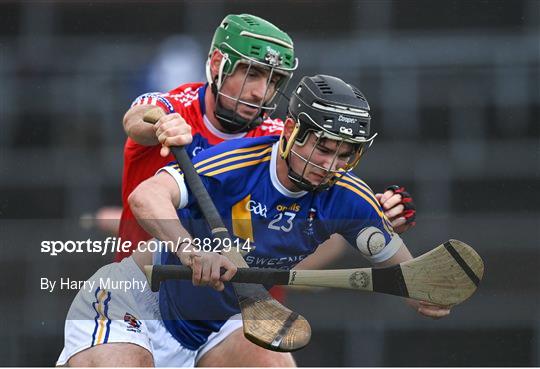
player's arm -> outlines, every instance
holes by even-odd
[[[153,146],[161,143],[163,147],[160,153],[164,158],[170,153],[169,147],[174,146],[183,146],[192,142],[191,126],[187,123],[180,114],[176,113],[168,114],[163,116],[153,125],[143,121],[143,117],[146,112],[157,107],[148,104],[146,105],[134,105],[128,110],[124,116],[123,123],[124,129],[127,135],[136,142],[145,146]]]
[[[209,285],[220,291],[224,289],[223,281],[228,281],[236,272],[236,267],[228,259],[217,253],[209,252],[201,252],[188,243],[189,247],[179,243],[178,240],[192,239],[190,235],[182,225],[177,216],[176,209],[187,205],[187,190],[179,173],[172,171],[163,171],[143,182],[129,196],[128,201],[132,211],[140,225],[151,235],[162,241],[167,241],[180,246],[176,252],[182,264],[190,267],[193,271],[192,281],[194,285]],[[227,270],[224,274],[220,276],[221,267]]]
[[[421,315],[431,318],[435,319],[439,319],[449,315],[450,313],[450,307],[432,304],[427,302],[414,300],[410,299],[406,299],[406,303],[414,309]],[[385,267],[395,265],[412,259],[413,258],[410,252],[406,246],[402,241],[400,246],[393,256],[386,260],[379,263],[373,264],[378,267]]]
[[[396,265],[403,262],[413,259],[412,255],[402,240],[399,240],[401,244],[397,250],[390,258],[380,262],[374,264],[375,267],[386,267]]]
[[[330,238],[317,247],[315,252],[304,259],[293,268],[295,269],[304,270],[311,270],[328,268],[329,266],[337,261],[344,256],[348,247],[350,247],[345,239],[340,234],[333,234]]]
[[[176,210],[180,203],[180,191],[174,179],[168,173],[159,173],[159,174],[144,181],[132,192],[128,199],[130,207],[138,221],[145,230],[153,236],[160,240],[165,241],[176,240],[180,237],[185,236],[187,232],[181,232],[183,229],[177,215]]]
[[[400,236],[392,231],[383,215],[381,207],[371,201],[364,199],[355,198],[358,202],[358,206],[349,208],[353,213],[348,215],[352,219],[363,219],[363,222],[348,222],[343,225],[340,233],[353,245],[360,251],[363,256],[367,259],[376,267],[383,267],[395,265],[412,259],[412,255]],[[424,316],[436,319],[449,315],[450,311],[449,307],[430,304],[431,303],[413,301],[406,299],[407,303],[415,309],[420,314]]]
[[[382,210],[392,226],[394,231],[399,234],[403,234],[415,226],[416,210],[415,205],[411,196],[403,186],[393,185],[387,187],[384,193],[377,193],[375,196],[381,206]],[[345,250],[349,247],[344,239],[335,233],[332,237],[319,246],[315,252],[296,265],[294,269],[322,269],[335,262],[345,255]]]

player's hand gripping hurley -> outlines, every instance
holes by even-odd
[[[261,268],[239,269],[231,281],[246,283],[261,283],[273,285],[295,285],[342,288],[376,292],[406,297],[445,306],[449,306],[461,303],[471,296],[475,291],[483,276],[484,266],[482,259],[471,247],[460,241],[454,240],[449,241],[418,257],[394,266],[383,268],[370,268],[327,270],[295,270],[289,271]],[[162,265],[164,266],[145,266],[145,273],[153,291],[158,290],[161,281],[169,279],[191,279],[191,270],[187,267]]]
[[[308,344],[311,336],[311,329],[307,320],[298,314],[288,309],[272,298],[266,289],[261,284],[243,284],[233,283],[234,289],[237,296],[242,316],[244,334],[246,338],[260,346],[275,351],[281,351],[285,352],[294,351],[302,348]],[[171,147],[171,150],[184,174],[187,184],[194,195],[212,232],[213,237],[223,240],[231,238],[217,210],[200,179],[187,153],[183,147]],[[239,268],[237,272],[241,272],[241,268],[250,268],[236,248],[231,248],[229,252],[221,252]],[[145,122],[154,124],[165,114],[161,108],[156,108],[146,112],[143,118]],[[191,279],[191,269],[184,267],[189,273]]]

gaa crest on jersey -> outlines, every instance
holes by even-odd
[[[141,328],[141,321],[139,320],[133,315],[127,312],[126,312],[124,316],[124,320],[127,324],[126,330],[138,333],[142,332],[141,331],[140,326]]]
[[[281,55],[280,56],[280,52],[274,49],[269,46],[267,46],[267,51],[265,57],[265,61],[273,67],[279,67],[282,63],[283,59]]]
[[[267,216],[267,206],[259,202],[252,200],[251,200],[247,202],[246,206],[246,210],[256,215],[260,215],[261,217],[266,218]]]

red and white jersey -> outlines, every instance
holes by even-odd
[[[205,115],[205,105],[204,101],[207,85],[203,83],[190,83],[179,86],[167,93],[149,93],[141,95],[131,105],[153,105],[161,107],[167,113],[179,113],[192,128],[193,142],[185,147],[190,157],[196,156],[199,152],[224,141],[244,137],[257,137],[273,135],[280,135],[283,129],[283,122],[278,119],[267,119],[259,126],[249,132],[233,134],[226,134],[216,129]],[[123,210],[120,222],[119,235],[123,241],[131,241],[132,249],[126,253],[118,253],[115,258],[117,262],[130,255],[140,242],[152,238],[138,224],[131,211],[127,202],[128,197],[131,193],[141,182],[154,175],[158,170],[175,159],[172,154],[165,158],[159,155],[161,145],[149,146],[140,145],[130,138],[127,138],[124,149],[124,161],[122,187],[122,196]]]

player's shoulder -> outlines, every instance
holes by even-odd
[[[181,85],[170,91],[165,95],[168,99],[179,104],[184,107],[188,107],[192,105],[192,103],[198,99],[200,90],[205,84],[201,82],[195,82],[193,83],[188,83]]]
[[[221,157],[225,156],[230,157],[242,156],[246,152],[256,151],[260,148],[270,147],[280,138],[276,136],[270,136],[268,137],[240,138],[224,141],[201,152],[194,159],[194,163],[197,163],[219,155]]]
[[[199,92],[204,85],[202,82],[196,82],[194,83],[188,83],[181,85],[170,91],[165,93],[161,92],[148,92],[139,96],[132,102],[131,106],[142,105],[151,105],[160,106],[165,109],[170,113],[182,111],[191,106],[197,101]]]
[[[262,124],[257,127],[249,133],[249,137],[256,137],[272,135],[280,135],[284,128],[284,124],[282,120],[278,118],[273,119],[271,118],[266,118],[262,123]]]
[[[372,189],[368,185],[367,183],[352,173],[345,173],[334,185],[331,189],[332,196],[339,199],[338,202],[345,201],[353,201],[373,208],[376,210],[380,210],[379,204]]]
[[[224,173],[237,173],[243,170],[252,170],[257,166],[270,160],[272,148],[273,144],[278,140],[278,136],[267,136],[269,137],[242,138],[226,141],[203,151],[196,156],[194,160],[194,166],[200,174],[207,176],[214,176]]]
[[[132,102],[131,107],[139,105],[149,105],[160,106],[164,108],[169,112],[174,112],[174,107],[171,103],[167,98],[168,94],[160,92],[147,92],[140,95]]]
[[[205,84],[202,82],[193,82],[191,83],[186,83],[178,86],[168,92],[167,94],[171,96],[180,95],[190,95],[196,93],[199,88]]]
[[[347,172],[335,183],[337,184],[339,183],[344,184],[348,184],[350,189],[351,188],[360,189],[365,192],[372,194],[374,194],[374,193],[370,186],[363,180],[351,172]]]
[[[351,173],[345,173],[334,185],[331,189],[334,191],[334,197],[330,197],[332,202],[338,205],[333,207],[334,211],[339,215],[349,217],[349,219],[370,219],[374,222],[380,222],[391,236],[393,233],[392,227],[373,191],[365,182],[355,175]],[[342,206],[345,202],[348,206]]]

